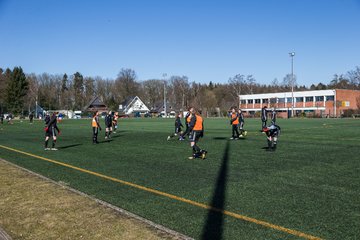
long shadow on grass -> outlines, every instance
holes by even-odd
[[[97,144],[100,144],[109,143],[113,141],[112,139],[106,139],[108,140],[101,141]]]
[[[123,137],[125,135],[119,134],[115,134],[117,135],[112,135],[111,138],[116,138]]]
[[[83,144],[71,144],[73,145],[69,145],[58,147],[58,149],[65,149],[75,147],[82,145]]]
[[[214,140],[226,140],[228,138],[224,137],[213,137]]]
[[[228,165],[229,141],[227,141],[223,155],[222,163],[221,167],[219,171],[214,193],[213,194],[212,200],[210,205],[213,209],[209,209],[205,226],[204,226],[202,234],[201,239],[212,239],[217,240],[222,239],[224,219],[224,216],[221,209],[224,209],[226,188]]]

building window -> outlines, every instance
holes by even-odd
[[[278,102],[280,103],[284,103],[285,102],[285,98],[278,98]]]
[[[310,97],[306,97],[305,100],[307,102],[313,102],[313,97],[312,96]]]
[[[262,103],[268,103],[268,99],[262,99]]]
[[[288,103],[291,103],[292,102],[292,98],[290,97],[288,97],[287,100]]]
[[[326,96],[326,101],[334,101],[334,96]]]
[[[248,104],[253,104],[253,99],[249,99],[248,102]]]
[[[255,103],[258,104],[260,104],[260,99],[255,99]]]
[[[241,102],[240,100],[241,104],[246,104],[246,100],[241,100]]]
[[[304,102],[304,97],[296,97],[296,102]]]
[[[324,101],[324,96],[316,96],[315,99],[317,102],[322,101]]]
[[[270,103],[276,103],[277,102],[277,98],[271,98],[270,101]]]

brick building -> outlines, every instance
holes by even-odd
[[[351,109],[356,109],[360,108],[360,90],[354,90],[332,89],[330,90],[300,91],[293,93],[294,105],[293,104],[294,115],[299,116],[304,113],[307,115],[311,114],[319,116],[340,117],[344,110]],[[278,117],[284,117],[291,116],[292,104],[292,92],[281,92],[277,93],[267,93],[263,94],[241,95],[239,96],[240,102],[240,108],[246,113],[252,115],[260,111],[263,106],[267,106],[269,109],[275,107],[278,112]]]

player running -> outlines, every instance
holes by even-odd
[[[280,126],[276,125],[271,125],[271,126],[263,128],[263,132],[265,132],[266,133],[268,146],[266,149],[268,151],[275,151],[277,146],[277,141],[280,134],[281,129]]]
[[[238,129],[239,121],[238,115],[235,108],[236,107],[232,108],[231,118],[230,123],[231,126],[232,124],[232,137],[229,139],[234,140],[240,139],[239,138],[239,133]]]
[[[99,113],[100,112],[96,111],[93,116],[92,121],[93,138],[93,144],[97,144],[99,143],[97,139],[99,129],[101,132],[101,127],[99,123]]]
[[[46,123],[45,132],[45,149],[43,150],[59,150],[55,148],[55,145],[57,140],[56,131],[59,135],[60,133],[60,131],[58,127],[57,126],[57,114],[55,111]],[[48,145],[49,139],[51,136],[53,140],[52,143],[52,149],[48,148]]]
[[[183,127],[182,123],[181,122],[181,118],[182,114],[179,112],[175,120],[175,131],[171,136],[170,134],[167,138],[167,140],[169,140],[174,137],[179,135],[179,140],[184,140],[184,138],[182,136],[183,133],[181,128]]]
[[[191,116],[192,116],[191,112],[193,108],[191,106],[188,110],[188,111],[185,117],[185,121],[186,129],[185,131],[181,136],[182,139],[185,139],[186,135],[188,135],[190,132],[189,126],[190,124]]]
[[[240,133],[239,137],[245,137],[247,134],[247,132],[244,128],[244,116],[241,109],[240,108],[238,112],[239,124],[239,129]]]
[[[193,153],[191,157],[189,157],[189,159],[193,159],[198,158],[205,159],[206,157],[207,151],[205,150],[200,149],[197,143],[200,139],[200,138],[204,136],[204,132],[203,119],[200,114],[199,112],[195,112],[194,108],[191,108],[191,118],[189,126],[190,132],[189,138],[191,145]]]
[[[110,136],[112,132],[112,129],[113,119],[111,114],[113,113],[110,111],[109,112],[105,117],[105,128],[106,126],[105,131],[106,129],[105,134],[105,139],[110,139]]]

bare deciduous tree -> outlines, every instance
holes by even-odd
[[[143,92],[144,100],[149,106],[147,106],[151,108],[158,107],[156,104],[161,101],[163,100],[163,92],[164,82],[161,80],[151,79],[153,80],[149,80],[142,82],[142,88]]]
[[[124,69],[123,67],[119,73],[117,78],[115,81],[115,87],[119,94],[119,96],[116,96],[116,100],[121,102],[125,100],[126,98],[135,96],[139,94],[140,85],[136,80],[137,77],[135,71],[131,69]]]

